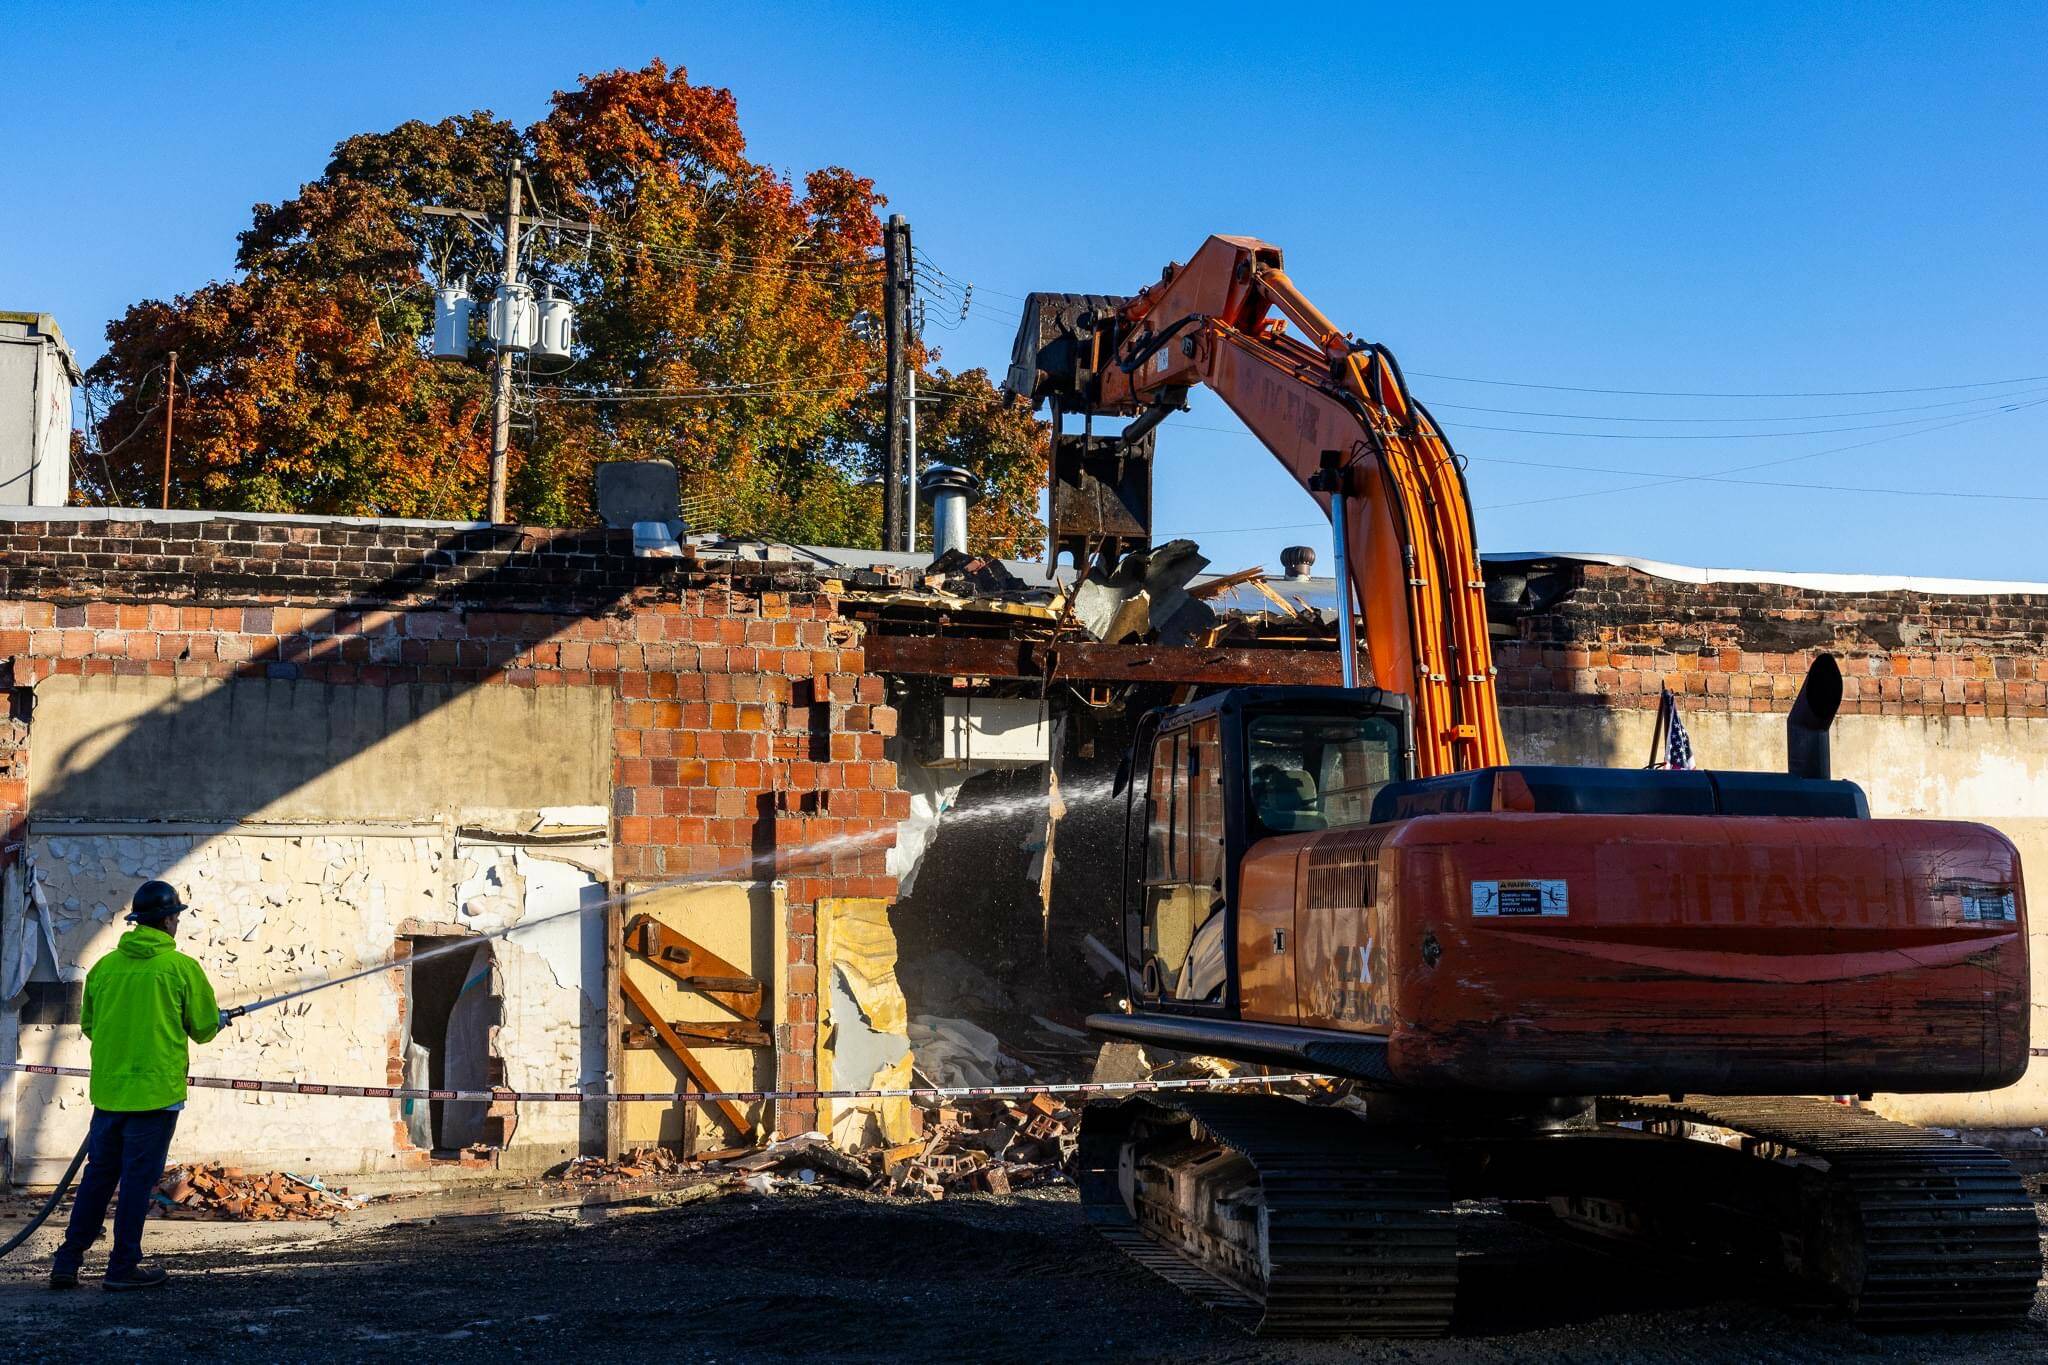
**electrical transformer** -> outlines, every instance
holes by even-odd
[[[471,322],[475,304],[464,282],[442,286],[435,291],[433,345],[432,355],[437,359],[467,359],[470,348]]]
[[[488,317],[488,335],[493,348],[502,351],[527,351],[533,347],[538,326],[538,309],[532,288],[522,282],[500,283],[492,296]]]
[[[538,331],[530,352],[535,358],[566,362],[572,358],[574,319],[573,305],[570,300],[555,295],[552,285],[545,285],[538,307]]]

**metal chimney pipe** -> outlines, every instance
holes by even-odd
[[[1816,656],[1787,718],[1787,772],[1795,776],[1826,780],[1831,778],[1830,728],[1840,706],[1843,694],[1843,680],[1838,664],[1832,655],[1823,653]]]
[[[968,507],[976,492],[976,481],[966,470],[937,463],[926,468],[918,477],[918,489],[932,502],[932,552],[934,559],[952,549],[966,554],[968,545]]]
[[[1324,449],[1320,454],[1321,467],[1309,482],[1310,491],[1329,494],[1332,528],[1334,571],[1336,579],[1341,681],[1344,688],[1356,688],[1358,684],[1353,596],[1348,563],[1347,522],[1348,472],[1343,463],[1345,451]]]

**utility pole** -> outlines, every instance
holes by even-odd
[[[494,407],[492,449],[489,475],[488,520],[496,526],[508,520],[507,502],[508,459],[511,425],[511,400],[516,352],[501,346],[494,358]],[[521,160],[515,157],[510,160],[507,171],[502,280],[509,285],[518,280],[521,200]]]
[[[917,539],[918,471],[918,441],[917,386],[918,368],[913,364],[908,370],[908,401],[906,487],[907,491],[906,504],[907,527],[905,549],[915,552]],[[935,541],[934,552],[938,548]]]
[[[901,215],[891,215],[884,228],[885,268],[884,310],[886,358],[886,393],[883,543],[886,550],[907,551],[913,548],[910,540],[915,492],[909,474],[912,392],[909,365],[910,315],[914,299],[909,226]]]
[[[175,411],[175,388],[178,353],[174,350],[169,353],[167,370],[165,431],[164,436],[161,507],[168,511],[170,504],[171,451]]]

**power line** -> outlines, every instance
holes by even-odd
[[[778,386],[737,386],[705,390],[579,391],[573,392],[534,390],[532,395],[535,402],[568,403],[650,402],[704,402],[776,397],[786,395],[847,394],[868,392],[873,386],[865,385],[806,387]]]
[[[1423,371],[1408,371],[1419,377],[1471,384],[1563,392],[1632,396],[1725,399],[1758,399],[1883,396],[1952,391],[1963,389],[2002,387],[2048,380],[2048,375],[2025,376],[2009,379],[1925,386],[1848,391],[1731,392],[1725,391],[1666,391],[1575,386],[1481,378]]]
[[[1430,404],[1435,409],[1588,421],[1672,424],[1685,423],[1740,423],[1764,420],[1783,421],[1829,420],[1834,418],[1928,411],[1974,404],[1996,403],[2037,394],[2048,393],[2048,389],[2033,388],[2002,395],[1982,395],[1918,405],[1821,413],[1730,416],[1685,416],[1677,417],[1574,413],[1509,409],[1440,402]]]
[[[597,233],[606,239],[608,247],[616,254],[625,246],[672,264],[689,265],[752,278],[810,282],[840,287],[864,288],[879,284],[879,274],[863,279],[847,278],[855,272],[879,271],[881,261],[865,260],[816,267],[756,257],[729,256],[696,248],[674,246],[646,241],[611,229],[598,229]]]
[[[1552,429],[1536,429],[1465,422],[1447,421],[1442,425],[1468,430],[1602,440],[1659,441],[1790,439],[1822,434],[1835,434],[1911,426],[1943,420],[1931,417],[1917,417],[1881,423],[1786,431],[1681,433],[1589,432]],[[1997,411],[2016,411],[2032,404],[2018,404],[1980,415],[1997,415]]]
[[[1944,430],[2031,407],[2048,405],[2048,398],[2014,408],[1957,417],[1929,428],[1707,473],[1670,475],[1616,488],[1592,490],[1483,506],[1477,510],[1496,510],[1642,490],[1680,482],[1717,482],[1748,486],[1778,487],[1801,491],[1902,496],[1956,498],[2023,503],[2048,502],[2048,495],[2014,494],[1927,489],[1907,489],[1740,479],[1733,476],[1759,469],[1775,467]],[[1576,471],[1624,474],[1643,472],[1601,467],[1525,461],[1502,457],[1466,454],[1465,458],[1478,462]],[[1327,523],[1307,522],[1255,527],[1236,527],[1172,532],[1179,536],[1226,535],[1316,529]],[[1247,432],[1204,426],[1194,428],[1256,439]]]
[[[1857,486],[1737,478],[1724,475],[1692,475],[1688,480],[1749,486],[1811,491],[2020,502],[2048,502],[2048,494],[2012,494],[1991,492]],[[1625,475],[1635,475],[1642,471],[1600,466],[1525,461],[1505,457],[1469,456],[1475,462],[1543,469]]]
[[[1705,475],[1672,475],[1625,486],[1557,495],[1484,506],[1478,510],[1495,510],[1630,492],[1682,482],[1716,478],[1784,465],[1928,434],[2000,416],[2023,409],[2002,409],[1997,411],[1959,417],[1935,426],[1811,452],[1712,471]],[[2036,400],[2022,408],[2038,407],[2048,400]]]

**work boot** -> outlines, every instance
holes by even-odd
[[[140,1265],[119,1275],[110,1272],[103,1277],[103,1288],[110,1291],[155,1288],[167,1283],[168,1275],[163,1269],[153,1266]]]
[[[53,1266],[48,1275],[48,1287],[53,1290],[70,1290],[78,1287],[78,1275],[76,1270]]]

